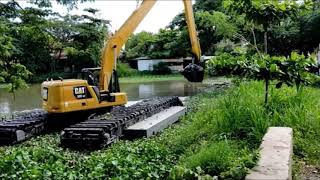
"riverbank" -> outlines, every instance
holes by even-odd
[[[46,178],[56,179],[70,177],[79,178],[99,178],[114,177],[126,179],[145,179],[149,177],[153,179],[193,179],[200,176],[204,177],[217,176],[221,179],[241,179],[246,176],[247,171],[255,165],[257,158],[257,151],[263,136],[269,126],[288,126],[294,128],[294,175],[298,180],[303,175],[306,167],[319,168],[320,161],[319,156],[320,143],[317,138],[320,134],[320,110],[317,108],[320,104],[318,96],[320,89],[306,87],[301,94],[297,94],[294,88],[271,89],[270,103],[265,107],[264,103],[264,93],[263,84],[259,82],[247,82],[226,90],[224,89],[208,91],[191,98],[187,104],[189,111],[188,115],[181,119],[181,122],[169,128],[159,135],[149,139],[141,139],[134,141],[120,141],[105,149],[89,153],[75,152],[59,147],[59,134],[49,135],[38,137],[19,145],[0,148],[0,173],[4,179],[8,178],[21,177],[28,178],[32,177],[41,179]]]
[[[161,75],[152,75],[146,74],[148,75],[139,75],[128,77],[121,77],[119,78],[119,82],[124,83],[147,83],[151,82],[168,81],[176,81],[183,80],[184,78],[181,74],[177,74]],[[0,84],[0,89],[4,89],[8,87],[8,84]],[[35,84],[42,83],[42,81],[41,81]]]
[[[175,81],[182,80],[185,78],[180,74],[172,74],[168,75],[143,75],[128,77],[121,77],[119,78],[119,82],[124,83],[146,83],[151,82],[168,81]]]

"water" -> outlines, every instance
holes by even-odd
[[[130,101],[138,100],[152,97],[161,96],[188,96],[193,95],[197,93],[202,89],[206,87],[206,85],[199,83],[191,83],[184,80],[177,81],[162,81],[146,83],[120,83],[121,91],[126,92],[129,100]],[[41,101],[40,84],[32,84],[28,89],[20,90],[15,93],[15,100],[12,94],[6,92],[6,90],[0,88],[0,114],[10,114],[15,111],[29,110],[32,109],[41,108]]]

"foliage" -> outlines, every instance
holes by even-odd
[[[317,118],[319,113],[312,108],[320,102],[315,99],[319,90],[311,88],[307,88],[300,94],[296,94],[294,88],[273,89],[271,96],[272,100],[268,107],[268,111],[265,110],[261,96],[263,89],[260,83],[250,83],[250,85],[242,84],[237,92],[232,92],[233,95],[223,100],[225,109],[230,109],[225,111],[221,111],[221,118],[216,129],[221,129],[222,133],[235,132],[237,133],[232,135],[241,139],[245,139],[250,142],[258,142],[268,127],[273,126],[279,126],[292,127],[295,131],[294,136],[295,142],[295,154],[298,156],[305,157],[308,159],[313,159],[319,161],[311,149],[315,146],[319,146],[319,143],[314,144],[305,142],[314,142],[314,138],[319,133],[318,128],[320,124]]]
[[[200,41],[202,52],[206,54],[212,55],[214,51],[214,44],[218,42],[224,38],[228,38],[233,36],[237,29],[236,25],[230,21],[230,17],[225,14],[221,12],[215,11],[204,11],[200,10],[195,12],[195,21],[197,26],[198,36]],[[184,14],[180,14],[175,17],[173,21],[169,25],[170,29],[178,29],[184,35],[180,38],[184,43],[190,50],[190,44],[189,42],[187,26],[185,21]]]
[[[223,11],[223,0],[215,0],[211,1],[205,0],[196,0],[194,7],[196,11]]]
[[[88,9],[89,15],[75,16],[68,15],[62,16],[47,9],[40,9],[28,7],[22,9],[16,1],[11,1],[7,3],[0,3],[0,11],[5,13],[0,13],[0,21],[5,27],[5,33],[12,41],[14,48],[10,57],[8,60],[12,62],[18,62],[24,66],[35,75],[49,73],[55,73],[57,70],[61,72],[64,67],[73,68],[74,71],[79,71],[84,67],[94,67],[100,64],[100,54],[108,28],[109,21],[103,19],[95,18],[96,11]],[[63,56],[67,56],[68,60],[64,61],[59,60]]]
[[[246,0],[236,0],[238,1],[230,0],[225,1],[225,5],[230,11],[240,15],[244,14],[246,21],[250,23],[253,22],[257,26],[262,26],[264,34],[264,52],[268,54],[268,39],[267,34],[273,24],[278,24],[284,19],[288,18],[288,17],[297,15],[299,8],[298,4],[294,1],[285,1],[281,2],[277,1],[268,1]]]
[[[166,29],[160,29],[159,33],[153,34],[146,32],[142,32],[132,36],[129,40],[126,46],[127,59],[138,57],[147,56],[151,58],[162,58],[183,57],[190,56],[191,48],[189,36],[187,26],[185,20],[184,14],[178,14],[174,19],[168,26]],[[230,21],[230,17],[225,14],[221,12],[215,11],[204,11],[200,8],[203,8],[205,2],[197,2],[196,6],[200,9],[195,13],[195,19],[197,27],[200,42],[203,54],[213,54],[215,48],[214,44],[218,42],[224,38],[232,38],[234,33],[237,31],[237,27]]]
[[[16,61],[12,61],[11,58],[15,49],[15,48],[12,42],[14,40],[9,36],[7,34],[7,29],[5,25],[1,24],[0,25],[0,32],[3,36],[0,36],[0,83],[7,83],[9,84],[8,88],[9,92],[14,94],[14,92],[18,89],[27,87],[26,81],[29,77],[32,74],[26,69],[27,68]]]
[[[141,57],[149,56],[152,49],[153,43],[155,40],[155,36],[151,33],[144,31],[141,32],[131,36],[127,42],[125,47],[126,51],[126,57],[127,59],[131,59]]]
[[[127,64],[122,63],[118,63],[117,66],[117,73],[119,77],[128,77],[133,76],[138,74],[138,71],[134,69],[133,69]]]
[[[71,65],[75,65],[75,69],[81,70],[82,68],[95,67],[100,65],[101,57],[101,50],[104,46],[104,41],[105,41],[108,30],[107,26],[109,25],[109,21],[97,18],[95,18],[95,14],[91,14],[90,16],[85,15],[79,16],[65,16],[63,20],[60,20],[65,22],[64,26],[67,27],[71,25],[71,29],[64,35],[69,35],[66,42],[60,40],[60,43],[64,44],[64,49],[66,52],[70,61]],[[52,25],[55,27],[55,24]]]
[[[90,153],[74,152],[59,146],[59,135],[57,134],[37,137],[20,145],[0,148],[0,173],[2,179],[15,179],[20,177],[26,179],[89,179],[93,177],[103,179],[109,178],[136,179],[144,179],[148,178],[155,179],[192,179],[199,178],[206,179],[216,177],[220,179],[243,179],[249,169],[253,167],[257,159],[256,151],[267,128],[271,126],[286,126],[294,128],[294,153],[295,159],[303,160],[311,164],[320,164],[318,156],[320,144],[315,137],[320,136],[319,111],[313,108],[320,105],[318,97],[319,89],[307,88],[297,95],[294,88],[286,87],[279,89],[272,88],[271,95],[272,100],[266,110],[262,96],[263,88],[261,82],[246,82],[222,93],[214,92],[205,93],[191,98],[188,104],[189,112],[187,116],[182,119],[180,123],[166,130],[160,135],[150,139],[142,139],[134,141],[121,141],[106,149]]]
[[[277,84],[277,87],[281,87],[282,84],[285,83],[290,86],[296,85],[297,91],[299,92],[302,88],[303,85],[307,85],[312,84],[314,80],[319,78],[314,74],[313,74],[309,72],[317,73],[319,68],[317,64],[316,59],[314,56],[310,55],[306,57],[305,55],[301,54],[301,55],[295,52],[292,52],[290,56],[288,57],[286,62],[283,62],[280,66],[281,71],[282,69],[282,73],[279,78],[281,82]]]
[[[220,55],[208,62],[208,69],[209,75],[233,75],[255,79],[259,80],[263,80],[265,83],[265,104],[268,100],[269,87],[270,81],[277,81],[276,87],[279,88],[284,84],[291,86],[295,85],[299,93],[300,88],[301,90],[302,85],[312,84],[310,83],[316,78],[312,71],[316,71],[317,67],[315,59],[313,56],[308,56],[300,55],[293,51],[289,57],[280,56],[258,55],[243,54],[237,55],[233,55],[226,53]]]
[[[93,0],[56,0],[57,3],[66,6],[70,9],[76,8],[79,3],[83,3],[89,1],[95,1]],[[49,0],[31,0],[30,2],[39,6],[40,7],[50,7],[52,6],[52,2]]]
[[[235,75],[245,75],[243,71],[243,67],[248,67],[250,63],[250,60],[248,60],[247,56],[243,54],[236,56],[229,53],[222,53],[211,60],[207,62],[207,68],[206,70],[210,76],[216,76]]]
[[[152,58],[164,58],[181,57],[185,57],[187,53],[190,48],[189,44],[182,41],[181,37],[186,37],[184,32],[181,32],[177,30],[165,29],[160,29],[158,34],[156,34],[155,41],[151,50],[152,50],[149,56]]]
[[[159,62],[159,63],[153,66],[153,71],[155,74],[162,75],[167,74],[171,74],[172,72],[167,63],[163,62]]]
[[[184,80],[184,77],[182,75],[178,74],[160,75],[155,75],[150,72],[139,72],[136,76],[126,77],[121,77],[119,81],[122,83],[149,83],[163,81],[179,81]]]
[[[207,146],[199,141],[193,141],[187,146],[181,146],[182,140],[185,134],[190,130],[191,126],[197,125],[198,119],[194,119],[192,113],[196,112],[190,112],[189,116],[182,120],[182,124],[168,130],[159,136],[148,139],[142,139],[134,141],[121,141],[106,149],[90,153],[72,152],[59,146],[58,134],[38,137],[17,146],[0,148],[0,156],[2,160],[0,163],[0,173],[2,179],[6,179],[22,177],[27,179],[31,178],[40,179],[48,178],[55,179],[86,179],[94,178],[103,179],[107,178],[138,179],[166,179],[174,173],[174,166],[179,165],[183,168],[188,167],[184,162],[189,162],[188,160],[180,161],[180,156],[184,159],[190,156],[188,152],[194,151],[199,148],[206,152],[206,150],[211,151],[216,141],[211,140],[209,136],[202,140],[208,140]],[[245,157],[252,153],[244,151],[241,145],[233,147],[231,155],[240,152],[244,152],[239,154],[243,159],[232,159],[233,156],[227,157],[233,162],[232,169],[236,169],[243,177],[249,166],[245,168],[237,168],[241,164],[246,162]],[[210,177],[205,170],[195,169],[192,168],[188,171],[191,177],[199,176],[204,177]],[[191,100],[198,106],[205,107],[210,104],[203,105],[204,101]],[[216,93],[209,95],[203,97],[209,98],[205,100],[212,101],[216,97]],[[203,129],[201,127],[198,132],[192,132],[193,135],[200,134]],[[199,120],[207,118],[199,116]],[[225,143],[217,142],[217,146]],[[237,178],[238,173],[231,176]],[[219,175],[220,171],[215,174],[211,176]],[[210,155],[213,159],[215,154]]]

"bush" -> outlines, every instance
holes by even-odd
[[[47,80],[47,79],[51,80],[50,79],[56,80],[60,78],[67,79],[76,78],[76,73],[72,74],[74,73],[72,73],[56,72],[55,73],[41,74],[32,76],[30,80],[29,81],[29,82],[34,83],[40,83]]]
[[[207,67],[206,69],[209,76],[219,76],[232,75],[236,74],[237,75],[242,73],[243,67],[248,66],[250,63],[250,59],[245,55],[239,55],[235,56],[228,53],[223,53],[213,58],[209,61],[207,63]]]
[[[243,179],[249,169],[255,165],[257,155],[256,151],[266,130],[271,126],[286,126],[294,128],[294,147],[295,159],[301,159],[312,164],[320,164],[319,155],[320,143],[317,138],[320,134],[320,112],[317,108],[320,104],[318,96],[320,89],[308,88],[298,94],[294,88],[285,86],[281,89],[271,88],[271,102],[264,106],[262,82],[245,82],[223,93],[211,92],[202,94],[191,98],[188,105],[189,111],[188,115],[183,118],[180,123],[166,130],[160,135],[152,138],[133,141],[121,141],[105,149],[90,153],[72,152],[59,147],[59,135],[50,135],[37,137],[20,145],[9,147],[0,147],[0,179],[15,179],[19,178],[26,179],[90,179],[95,178],[106,179],[110,178],[129,179],[199,179],[207,179],[217,175],[219,179]]]
[[[214,143],[206,146],[200,149],[200,151],[187,158],[185,163],[188,168],[195,169],[200,166],[205,172],[209,174],[216,175],[222,172],[227,171],[230,166],[232,162],[236,157],[235,153],[235,149],[231,145],[224,141]]]
[[[163,62],[161,62],[153,66],[153,70],[154,74],[160,75],[171,74],[172,72],[167,63]]]
[[[133,76],[138,74],[138,71],[134,69],[133,69],[127,64],[122,63],[118,63],[117,66],[117,72],[119,77],[126,77]]]

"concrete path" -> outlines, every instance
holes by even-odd
[[[291,128],[281,127],[270,127],[267,132],[263,138],[263,141],[260,147],[261,148],[260,153],[260,158],[256,167],[253,168],[245,178],[247,180],[292,180],[292,166],[293,144],[293,132]]]

